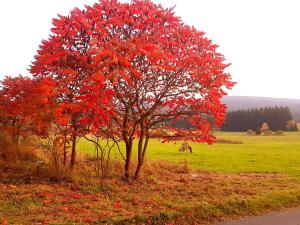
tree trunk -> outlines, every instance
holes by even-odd
[[[141,168],[143,163],[142,161],[143,161],[142,157],[144,140],[144,132],[145,134],[143,120],[140,125],[141,131],[141,132],[138,144],[138,162],[134,177],[134,179],[137,179],[139,175],[139,172]]]
[[[135,173],[134,178],[135,179],[137,180],[139,177],[141,169],[143,165],[143,161],[138,161],[138,162]]]
[[[21,152],[20,154],[19,147],[19,135],[18,133],[15,140],[15,144],[16,148],[17,157],[20,158]]]
[[[126,153],[125,168],[125,179],[128,180],[129,180],[130,176],[130,168],[132,153],[132,141],[128,141],[130,142],[126,142]]]
[[[143,151],[140,159],[138,159],[138,163],[136,169],[134,177],[134,179],[138,179],[143,166],[145,157],[145,153],[147,148],[148,139],[146,139],[146,142],[144,146],[144,150]]]
[[[67,158],[67,149],[66,151],[67,147],[67,126],[66,124],[64,135],[64,144],[63,148],[64,160],[63,158],[64,162],[64,168],[66,166]]]
[[[138,179],[142,168],[144,163],[145,155],[147,148],[149,139],[148,130],[146,130],[146,139],[144,144],[144,129],[145,128],[141,127],[141,134],[138,147],[138,162],[135,173],[134,178],[134,179]]]
[[[133,139],[134,141],[133,135],[131,135],[127,132],[129,132],[128,127],[128,111],[129,111],[126,107],[126,116],[124,117],[122,129],[123,129],[123,139],[126,145],[126,151],[125,168],[125,179],[128,181],[130,177],[130,168],[132,155],[132,151]]]
[[[98,176],[100,176],[100,168],[101,168],[99,160],[99,150],[98,137],[96,142],[98,143],[95,145],[96,157],[96,171]]]
[[[74,130],[72,137],[72,147],[71,158],[70,167],[72,171],[73,169],[75,164],[76,152],[76,143],[77,139],[76,130]]]

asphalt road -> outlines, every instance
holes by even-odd
[[[217,225],[300,225],[300,209],[293,209],[295,210],[290,210],[285,212],[275,213],[270,214],[262,216],[253,217],[236,221],[226,222],[214,224]]]

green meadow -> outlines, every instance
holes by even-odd
[[[193,153],[182,153],[178,151],[181,144],[180,142],[161,143],[159,139],[152,139],[149,144],[147,155],[147,159],[152,161],[161,160],[178,163],[182,163],[186,157],[190,166],[195,169],[206,171],[237,173],[241,172],[286,173],[295,176],[300,177],[300,132],[287,132],[280,136],[249,136],[244,133],[222,132],[216,132],[215,135],[218,139],[241,142],[241,144],[216,144],[210,145],[199,143],[190,143],[193,149]],[[94,153],[93,144],[83,139],[78,144],[78,149],[82,152],[90,154]],[[120,159],[117,151],[113,151],[112,158]],[[121,148],[124,149],[124,147],[121,143]]]
[[[162,143],[157,139],[151,139],[147,154],[147,162],[140,180],[136,181],[124,182],[120,177],[123,171],[123,165],[115,161],[111,163],[111,175],[104,179],[100,179],[95,170],[95,161],[89,157],[80,157],[72,174],[69,178],[57,183],[47,177],[56,172],[52,167],[38,168],[34,161],[30,163],[26,160],[26,167],[17,164],[15,170],[3,169],[0,174],[0,224],[108,224],[115,225],[144,224],[162,225],[171,224],[177,225],[206,224],[227,219],[256,215],[289,207],[300,207],[300,132],[287,132],[280,136],[249,136],[245,133],[216,132],[217,143],[213,145],[197,143],[190,143],[194,153],[180,153],[179,149],[182,143]],[[94,145],[84,139],[80,139],[78,143],[78,151],[90,155],[94,155]],[[111,154],[111,159],[121,160],[120,154],[115,148]],[[190,167],[189,174],[185,170],[185,156]],[[136,151],[137,147],[135,142],[133,159],[136,158]],[[120,144],[123,152],[125,146]]]

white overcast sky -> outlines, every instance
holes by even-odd
[[[238,83],[229,95],[258,96],[296,98],[300,98],[300,0],[154,0],[155,3],[161,3],[165,6],[171,6],[176,5],[176,14],[182,17],[183,21],[205,32],[212,41],[220,46],[219,51],[224,54],[226,59],[233,64],[229,69],[234,81]],[[58,14],[67,15],[70,10],[76,6],[82,8],[85,4],[90,5],[98,0],[0,0],[0,80],[6,75],[28,75],[28,68],[42,39],[46,39],[49,35],[52,18]]]

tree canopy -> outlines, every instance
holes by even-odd
[[[130,3],[121,3],[115,0],[102,0],[92,6],[86,6],[84,10],[76,8],[72,10],[68,16],[59,15],[53,22],[52,32],[48,39],[42,42],[31,68],[34,79],[31,81],[37,84],[47,81],[49,86],[52,91],[50,96],[46,94],[49,101],[52,121],[58,128],[67,142],[67,136],[71,141],[72,148],[70,164],[72,169],[75,163],[77,139],[94,133],[98,137],[117,138],[125,142],[126,147],[125,164],[125,177],[129,178],[134,139],[138,142],[138,162],[135,174],[136,179],[143,165],[148,143],[151,133],[158,129],[165,128],[175,137],[181,137],[185,140],[213,143],[214,138],[211,132],[211,126],[221,126],[224,120],[226,107],[220,100],[234,84],[226,70],[229,64],[225,63],[225,58],[217,50],[218,46],[206,37],[204,33],[184,23],[179,17],[175,16],[173,8],[165,8],[146,0],[135,0]],[[169,120],[188,119],[193,129],[188,130],[169,126]]]

